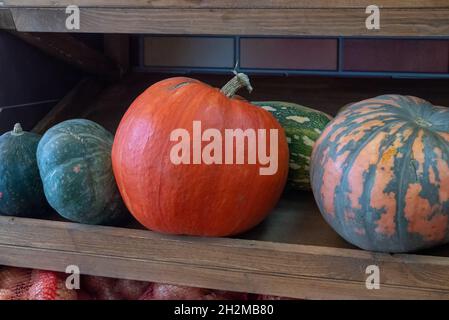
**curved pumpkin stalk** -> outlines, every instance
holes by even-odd
[[[253,90],[253,86],[252,88],[249,78],[246,74],[242,73],[236,73],[236,74],[229,82],[224,85],[220,91],[224,94],[229,98],[233,97],[236,93],[239,90],[245,86],[248,91],[250,94]]]

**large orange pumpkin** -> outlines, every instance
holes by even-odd
[[[253,227],[263,220],[278,200],[286,182],[288,167],[288,147],[284,131],[272,115],[268,112],[234,95],[241,86],[251,89],[248,78],[243,74],[238,74],[220,90],[193,79],[182,77],[170,78],[152,85],[134,101],[124,116],[117,131],[112,152],[113,168],[120,192],[128,208],[137,220],[149,229],[166,233],[205,236],[224,236],[241,233]],[[249,143],[237,144],[236,139],[233,146],[234,156],[238,148],[244,145],[245,163],[236,164],[236,155],[233,164],[206,163],[202,160],[194,157],[199,147],[204,152],[209,142],[203,141],[196,145],[189,146],[190,154],[184,153],[185,163],[174,163],[171,156],[175,147],[180,141],[171,139],[172,133],[180,129],[188,133],[192,140],[199,137],[193,130],[193,121],[200,121],[202,132],[210,128],[218,130],[224,138],[226,129],[240,129],[267,130],[265,140],[258,140],[258,147],[265,146],[268,154],[271,146],[277,144],[277,171],[270,175],[261,175],[260,169],[269,166],[258,160],[254,163],[248,163]],[[276,140],[270,137],[270,129],[278,132]],[[225,150],[225,142],[222,149],[224,160]],[[215,156],[217,149],[209,155]]]

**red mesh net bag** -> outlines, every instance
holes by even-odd
[[[140,300],[248,300],[248,295],[244,293],[227,292],[223,291],[206,289],[187,287],[174,285],[162,284],[154,283],[148,287],[147,291],[140,297]]]
[[[83,276],[81,280],[81,286],[93,299],[102,300],[137,300],[147,289],[151,283],[131,280],[125,280],[94,276]]]
[[[28,291],[31,286],[31,270],[18,268],[2,267],[4,268],[0,268],[0,300],[26,300],[28,295]]]
[[[256,295],[254,299],[255,300],[294,300],[296,299],[282,297],[269,295]]]
[[[81,281],[83,289],[92,297],[99,300],[247,300],[248,295],[243,293],[237,293],[214,290],[195,288],[180,286],[128,280],[124,280],[101,277],[89,276],[83,276]]]
[[[78,294],[76,290],[67,289],[65,283],[65,277],[61,274],[49,271],[33,270],[18,268],[4,267],[0,269],[0,300],[74,300],[78,299]]]
[[[55,272],[8,267],[0,267],[0,300],[89,300],[93,299],[98,300],[282,300],[287,298],[276,297],[265,295],[257,295],[216,290],[147,282],[117,279],[94,276],[81,276],[81,290],[71,290],[67,288],[65,283],[67,275]]]

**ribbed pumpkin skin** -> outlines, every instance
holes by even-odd
[[[49,129],[40,141],[37,152],[38,164],[44,187],[45,194],[50,205],[62,216],[73,221],[89,224],[116,224],[127,218],[127,213],[117,188],[112,170],[111,153],[113,138],[112,134],[99,125],[91,121],[82,119],[76,119],[63,122]]]
[[[276,204],[285,185],[288,168],[288,148],[284,132],[278,123],[270,113],[238,98],[232,99],[228,98],[217,89],[193,79],[178,77],[158,82],[149,88],[133,102],[123,118],[116,133],[112,155],[114,172],[122,196],[128,208],[137,220],[150,229],[165,233],[204,236],[224,236],[241,233],[257,225]],[[277,174],[262,176],[259,173],[260,164],[227,165],[223,164],[188,164],[174,165],[170,158],[170,150],[177,142],[170,142],[170,135],[173,130],[180,128],[186,129],[192,138],[192,125],[194,120],[201,121],[203,131],[209,128],[216,128],[224,135],[224,129],[278,129],[279,160]]]
[[[421,99],[409,96],[385,95],[350,105],[343,109],[325,130],[314,147],[311,172],[313,191],[321,212],[330,225],[344,238],[355,245],[364,249],[389,252],[405,252],[418,250],[449,242],[448,222],[449,214],[449,108],[436,107]]]
[[[0,213],[4,215],[36,217],[45,214],[48,208],[45,198],[36,160],[36,150],[41,136],[33,133],[22,131],[19,135],[15,135],[12,131],[4,134],[0,137]]]
[[[300,190],[311,190],[310,177],[310,163],[313,145],[319,137],[326,126],[331,121],[332,117],[320,111],[293,103],[278,101],[268,101],[264,102],[251,102],[255,105],[259,106],[272,113],[282,126],[284,128],[287,138],[290,154],[289,172],[288,183],[293,189]]]

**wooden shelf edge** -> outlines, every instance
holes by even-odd
[[[3,29],[12,31],[16,30],[16,28],[13,17],[10,10],[5,8],[1,8],[0,6],[0,30]]]
[[[449,25],[446,20],[449,15],[449,7],[441,8],[395,8],[382,10],[381,30],[367,30],[365,23],[367,17],[366,10],[346,8],[320,9],[284,9],[280,8],[256,9],[251,8],[189,9],[131,8],[112,8],[108,7],[80,8],[80,29],[67,31],[66,24],[67,15],[63,7],[42,8],[14,7],[11,10],[17,30],[23,32],[75,32],[98,33],[121,33],[182,34],[250,35],[289,36],[307,35],[320,36],[449,36]],[[195,20],[195,24],[190,23]]]
[[[64,271],[68,265],[77,265],[83,274],[87,274],[176,284],[224,290],[269,294],[297,298],[333,298],[392,299],[396,298],[449,299],[449,258],[414,255],[394,255],[366,252],[359,250],[288,244],[225,238],[202,238],[162,235],[150,231],[97,226],[89,226],[73,223],[21,218],[0,217],[0,264],[60,271]],[[381,290],[368,290],[365,285],[366,277],[365,268],[372,264],[380,266]]]
[[[179,9],[186,8],[202,8],[204,9],[213,8],[287,8],[292,9],[297,8],[301,9],[316,8],[328,9],[339,8],[365,8],[373,3],[371,0],[361,0],[357,1],[345,0],[335,0],[331,1],[325,0],[258,0],[246,1],[224,0],[205,0],[201,1],[181,0],[160,1],[154,0],[55,0],[4,0],[4,5],[12,7],[61,7],[71,5],[76,5],[82,7],[104,7],[127,8],[175,8]],[[408,8],[449,7],[446,0],[431,0],[427,1],[417,0],[377,0],[376,5],[383,8]]]

